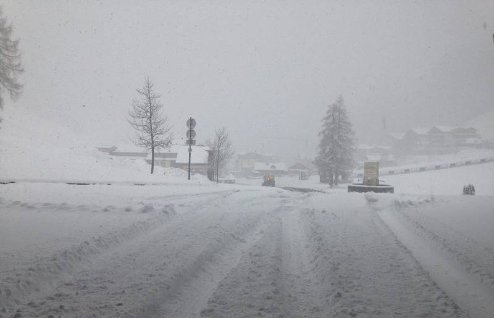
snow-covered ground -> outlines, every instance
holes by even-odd
[[[0,317],[217,317],[358,317],[490,317],[494,300],[494,209],[494,195],[473,196],[425,194],[364,195],[346,192],[344,187],[329,189],[324,185],[318,185],[324,192],[301,192],[258,186],[173,183],[169,185],[93,185],[83,186],[43,183],[15,183],[1,186],[0,217]],[[307,183],[317,185],[315,180],[301,181],[281,178],[282,186],[297,187]]]
[[[494,196],[494,162],[459,167],[406,174],[380,176],[382,183],[394,185],[395,193],[402,194],[437,195],[454,195],[461,194],[464,185],[471,184],[475,186],[477,195],[490,195]],[[307,180],[299,180],[297,177],[285,176],[275,178],[277,187],[289,187],[308,188],[323,191],[330,191],[328,184],[320,184],[318,175],[313,175]],[[250,179],[242,178],[237,180],[237,184],[252,185],[262,185],[262,179]],[[341,184],[336,189],[345,190],[348,184]]]
[[[42,142],[54,138],[25,139],[36,134],[13,134],[17,130],[7,126],[10,138],[0,139],[0,179],[21,181],[0,186],[0,317],[340,317],[492,317],[494,298],[494,163],[490,163],[404,175],[382,176],[385,181],[395,186],[395,195],[370,195],[347,193],[345,184],[331,189],[313,175],[308,181],[286,176],[276,179],[277,188],[261,187],[262,180],[239,179],[235,185],[212,183],[198,175],[188,182],[184,170],[158,169],[156,175],[149,177],[145,162],[109,157],[82,142],[68,148],[70,136],[47,130],[46,134],[61,138],[60,142]],[[463,184],[475,184],[477,196],[460,196]],[[70,181],[88,181],[98,184],[69,186]]]

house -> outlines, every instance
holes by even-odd
[[[379,161],[381,166],[392,166],[396,164],[395,157],[391,150],[393,150],[391,146],[375,145],[366,145],[362,144],[362,145],[357,146],[355,153],[357,162],[361,164],[368,161]]]
[[[437,154],[452,153],[465,148],[478,147],[481,143],[481,139],[475,128],[469,127],[453,127],[436,125],[430,128],[414,128],[409,130],[395,139],[393,147],[395,153],[402,155],[411,154]]]
[[[211,158],[210,151],[209,147],[201,145],[193,145],[191,153],[191,173],[195,173],[204,175],[208,175],[208,169]],[[172,163],[172,167],[188,170],[189,154],[189,145],[175,145],[171,147],[171,152],[176,153],[176,159],[174,163]]]
[[[243,154],[238,154],[236,162],[236,170],[239,175],[244,176],[248,176],[254,174],[256,169],[255,168],[256,164],[260,163],[264,163],[273,162],[277,160],[272,156],[259,154],[254,152],[250,152]]]
[[[155,165],[164,167],[169,168],[169,167],[173,167],[176,161],[177,157],[177,153],[175,152],[155,152],[154,161],[155,161]],[[151,153],[148,153],[146,158],[145,161],[150,165],[152,161],[152,157]]]
[[[304,180],[308,179],[312,172],[311,168],[299,162],[287,168],[289,169],[288,170],[288,174],[294,176],[298,176],[300,180]]]
[[[266,163],[260,162],[255,164],[254,170],[258,173],[266,175],[268,174],[271,175],[277,175],[275,176],[285,175],[288,173],[288,169],[286,164],[281,162],[275,163]]]
[[[185,145],[173,145],[168,149],[160,150],[155,152],[155,156],[154,158],[156,166],[180,168],[181,169],[188,170],[189,155],[189,146]],[[149,165],[152,162],[151,153],[144,151],[140,148],[133,146],[125,146],[125,148],[119,148],[115,146],[109,147],[97,147],[97,150],[107,153],[111,156],[120,157],[124,157],[133,160],[145,160]],[[207,175],[210,159],[210,154],[209,147],[201,145],[192,145],[191,160],[191,172],[200,174]]]
[[[310,168],[303,164],[299,162],[293,165],[289,167],[288,166],[288,171],[290,174],[297,175],[301,173],[308,173],[310,172]]]

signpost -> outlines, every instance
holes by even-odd
[[[187,143],[189,146],[188,150],[189,154],[188,169],[188,180],[190,180],[191,168],[191,159],[192,145],[195,145],[196,140],[194,140],[196,133],[194,129],[196,125],[196,120],[191,117],[187,120],[186,125],[189,128],[186,132],[187,139]]]

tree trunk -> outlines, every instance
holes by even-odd
[[[334,180],[333,175],[333,171],[334,170],[330,169],[328,175],[328,179],[330,187],[331,189],[333,186]]]
[[[152,146],[151,149],[152,154],[151,163],[151,174],[153,174],[154,170],[154,146]]]
[[[216,180],[218,184],[219,182],[219,159],[218,157],[216,164]]]

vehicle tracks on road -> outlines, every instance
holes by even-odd
[[[461,250],[461,246],[455,246],[453,241],[443,238],[456,234],[448,233],[442,237],[428,229],[401,211],[388,208],[377,212],[382,221],[411,254],[438,285],[443,290],[464,310],[473,317],[490,318],[494,312],[494,289],[492,289],[492,278],[489,267],[485,268],[477,264],[483,264],[481,260],[469,259],[469,250]],[[471,244],[469,239],[460,240],[460,244]]]

